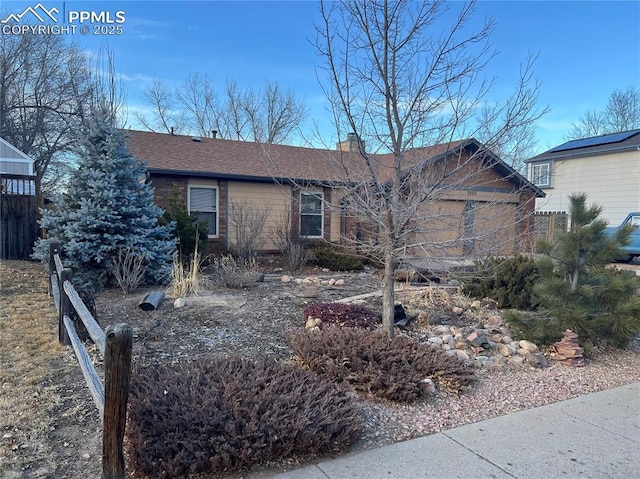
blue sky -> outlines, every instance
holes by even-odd
[[[45,7],[115,12],[122,9],[126,14],[122,35],[97,36],[71,35],[86,49],[97,52],[103,44],[114,52],[117,70],[122,74],[131,111],[143,107],[142,91],[156,79],[178,85],[191,73],[206,73],[222,91],[227,79],[235,80],[241,86],[262,87],[268,80],[293,90],[306,101],[311,116],[329,131],[330,123],[325,111],[326,102],[316,76],[319,58],[310,42],[314,34],[314,22],[318,21],[317,4],[313,1],[265,1],[253,2],[191,1],[133,1],[123,2],[103,1],[65,2],[40,0]],[[495,96],[506,96],[517,80],[519,67],[530,51],[540,54],[534,72],[543,82],[540,94],[540,106],[548,105],[552,110],[537,124],[537,141],[541,151],[562,143],[571,126],[587,109],[603,109],[612,90],[640,85],[640,1],[480,1],[476,13],[479,22],[491,15],[497,22],[491,42],[498,55],[489,66],[486,74],[497,77]],[[22,11],[26,6],[38,4],[38,0],[32,2],[0,0],[2,14]],[[139,126],[130,111],[127,122],[132,127]]]

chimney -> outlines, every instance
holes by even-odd
[[[211,131],[212,135],[212,139],[213,138],[215,139],[217,136],[217,132],[218,134],[217,130],[213,130]]]
[[[340,151],[351,152],[359,152],[358,140],[358,136],[353,132],[347,134],[347,139],[338,143],[336,148]],[[364,143],[362,143],[362,147],[364,150]]]

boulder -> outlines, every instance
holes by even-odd
[[[537,368],[547,368],[548,364],[546,357],[541,353],[526,353],[525,358],[526,362],[531,366]]]
[[[526,340],[520,340],[519,343],[520,348],[524,349],[529,352],[532,353],[536,353],[539,351],[538,346],[531,342]]]

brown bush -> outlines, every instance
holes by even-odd
[[[198,473],[226,471],[247,468],[266,461],[281,459],[298,453],[326,454],[344,449],[357,439],[359,430],[356,407],[346,392],[312,374],[265,359],[255,362],[238,357],[214,362],[189,364],[175,367],[155,366],[143,370],[132,379],[127,437],[127,449],[132,470],[144,477],[183,477]]]
[[[396,401],[409,402],[414,401],[429,394],[429,384],[424,379],[431,379],[438,388],[459,393],[467,388],[473,377],[473,373],[458,358],[446,354],[442,351],[401,335],[389,341],[385,333],[375,332],[352,328],[327,327],[319,331],[294,330],[286,334],[286,342],[309,369],[321,377],[334,382],[347,383],[362,393]]]
[[[318,303],[306,308],[304,312],[305,321],[309,318],[321,319],[322,325],[329,324],[334,324],[340,326],[351,327],[372,328],[381,321],[381,316],[369,309],[363,306],[340,303]]]

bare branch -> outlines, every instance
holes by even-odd
[[[343,139],[345,131],[355,139],[356,148],[338,149],[331,160],[344,175],[341,201],[358,234],[343,238],[384,259],[385,269],[383,284],[383,321],[389,335],[393,335],[393,277],[395,268],[402,255],[420,254],[428,256],[455,251],[468,255],[514,248],[514,229],[525,213],[522,205],[532,205],[531,199],[524,199],[519,186],[527,182],[494,155],[493,148],[499,153],[521,151],[532,125],[546,110],[535,110],[539,83],[532,76],[535,55],[531,55],[521,70],[519,81],[511,97],[502,102],[488,102],[492,82],[481,75],[494,54],[488,44],[494,21],[478,22],[474,16],[475,2],[458,4],[441,1],[423,2],[375,0],[320,2],[322,23],[316,27],[316,49],[323,58],[327,80],[323,87],[331,104],[337,133]],[[469,140],[471,132],[478,133],[484,143]],[[500,234],[505,224],[512,224],[510,235]],[[475,226],[480,219],[484,220],[482,229]],[[493,171],[498,164],[501,174]]]

